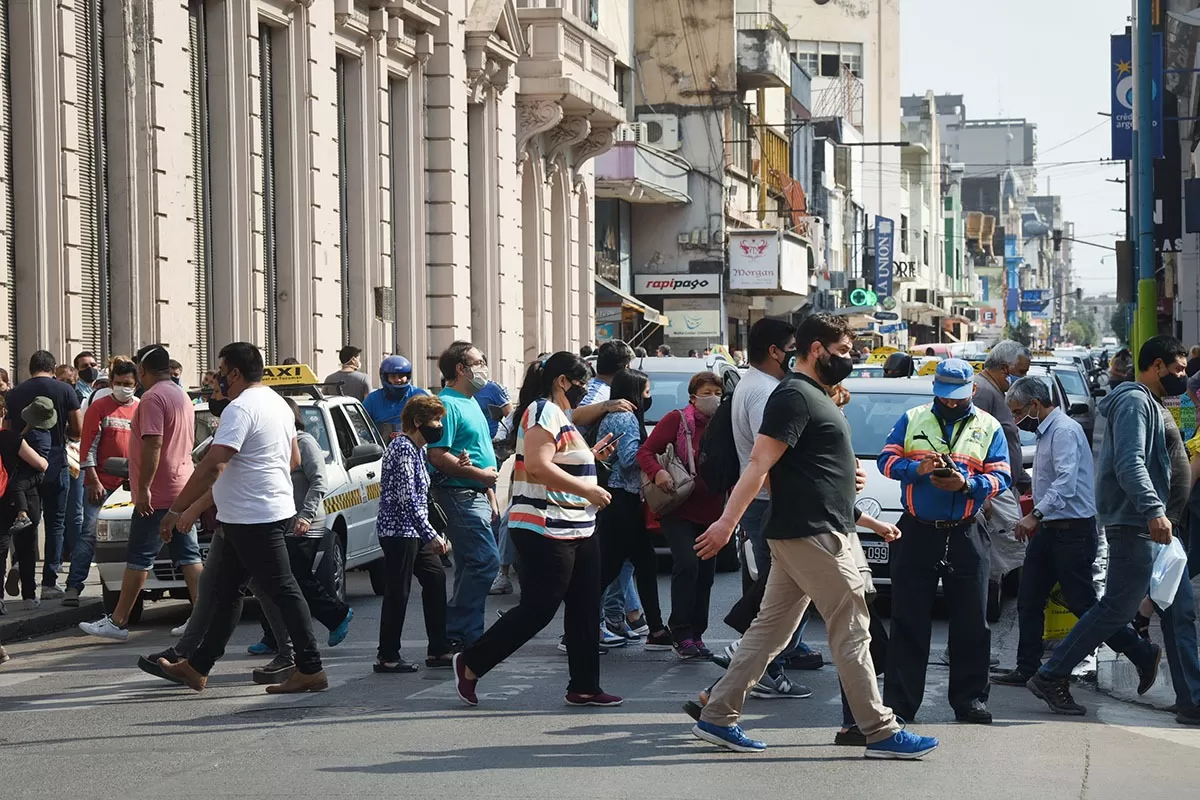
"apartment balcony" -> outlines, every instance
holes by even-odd
[[[735,20],[737,31],[737,72],[738,88],[743,91],[764,88],[785,88],[790,85],[791,73],[788,49],[789,36],[786,26],[773,14],[764,12],[736,13]]]
[[[619,199],[638,204],[686,204],[692,202],[688,190],[688,175],[692,168],[686,160],[670,152],[635,141],[618,141],[612,148],[595,159],[595,193],[598,198]]]
[[[790,145],[786,137],[772,128],[764,126],[757,129],[760,133],[759,139],[761,148],[761,155],[765,162],[768,191],[778,194],[784,194],[788,186],[792,183]],[[752,124],[761,124],[757,118],[751,117]]]
[[[521,79],[520,91],[522,95],[560,102],[566,116],[585,116],[595,125],[614,125],[624,119],[614,87],[615,45],[600,34],[593,24],[595,4],[592,0],[516,0],[518,19],[526,35],[528,51],[517,63],[516,72]]]

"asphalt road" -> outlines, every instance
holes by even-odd
[[[9,645],[13,660],[0,671],[0,797],[175,798],[252,797],[346,798],[412,796],[528,798],[801,796],[807,798],[908,797],[1105,798],[1192,796],[1200,780],[1200,732],[1179,728],[1169,716],[1080,691],[1077,696],[1090,707],[1087,718],[1057,718],[1024,690],[999,688],[992,693],[996,723],[989,728],[956,725],[945,701],[946,667],[930,666],[929,691],[917,730],[940,737],[943,746],[922,763],[867,762],[859,751],[831,745],[840,714],[834,667],[794,675],[815,690],[810,700],[748,700],[745,727],[771,745],[764,755],[722,753],[692,738],[680,704],[721,673],[714,664],[679,664],[670,653],[646,653],[635,645],[602,657],[604,687],[627,698],[621,709],[564,708],[565,657],[555,650],[559,621],[481,683],[479,708],[461,706],[446,670],[391,677],[372,673],[379,605],[362,574],[352,574],[351,589],[356,618],[347,642],[325,654],[332,689],[320,695],[269,697],[249,681],[248,670],[262,661],[244,654],[259,632],[255,619],[244,620],[204,694],[197,695],[147,676],[135,667],[136,656],[168,645],[170,628],[186,616],[186,605],[170,602],[149,606],[143,623],[126,644],[106,643],[72,632]],[[714,619],[720,618],[739,592],[738,575],[719,575],[713,601]],[[1010,663],[1016,636],[1012,607],[994,629],[994,648]],[[424,655],[420,613],[410,613],[405,646],[411,658]],[[734,634],[718,623],[709,642],[725,644]],[[808,639],[824,651],[824,631],[817,623]],[[945,647],[944,622],[936,627],[934,653]],[[509,598],[493,598],[493,609],[514,604]]]

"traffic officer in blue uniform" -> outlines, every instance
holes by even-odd
[[[425,390],[412,384],[412,365],[408,359],[400,355],[392,355],[383,359],[379,371],[381,387],[368,395],[363,404],[365,409],[375,423],[377,428],[386,440],[394,437],[400,432],[400,419],[405,405],[412,397],[430,394]]]
[[[1007,442],[999,422],[973,405],[974,370],[965,360],[948,359],[938,363],[933,384],[934,402],[908,410],[896,423],[877,462],[882,475],[900,482],[904,512],[898,524],[903,536],[891,544],[892,624],[883,700],[900,717],[912,722],[923,700],[930,647],[932,609],[940,577],[949,614],[949,702],[960,722],[989,725],[993,718],[986,705],[989,687],[990,631],[986,619],[990,543],[977,517],[991,498],[1012,487]]]

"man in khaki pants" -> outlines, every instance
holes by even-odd
[[[758,616],[747,631],[724,677],[716,684],[693,732],[698,738],[736,752],[761,752],[766,743],[748,738],[738,724],[746,693],[760,678],[769,662],[786,646],[812,600],[826,622],[832,654],[854,717],[867,741],[867,758],[919,759],[937,747],[938,741],[905,730],[880,698],[870,653],[869,617],[862,580],[846,534],[853,530],[857,464],[847,422],[827,393],[852,372],[852,336],[844,318],[817,314],[804,320],[797,332],[793,371],[785,376],[768,400],[748,466],[735,487],[721,518],[697,539],[696,549],[702,558],[713,558],[728,541],[736,524],[770,475],[771,504],[765,529],[773,564]]]

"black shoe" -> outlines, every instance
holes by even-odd
[[[977,699],[972,701],[967,708],[960,711],[956,711],[956,720],[960,722],[971,724],[987,725],[993,723],[993,716],[983,701]]]
[[[824,666],[824,662],[822,654],[818,652],[810,652],[806,653],[795,653],[787,658],[784,665],[786,669],[793,670],[815,670],[820,669]]]
[[[662,630],[649,634],[646,638],[644,649],[648,651],[669,651],[673,649],[674,643],[670,631],[664,627]]]
[[[296,666],[292,659],[277,655],[273,660],[263,667],[257,668],[252,671],[252,678],[254,683],[262,685],[274,685],[283,683],[296,672]]]
[[[1177,722],[1184,725],[1196,726],[1200,726],[1200,708],[1194,706],[1180,710],[1175,717]]]
[[[684,703],[682,707],[686,714],[695,721],[699,721],[702,711],[702,706],[697,702],[693,700],[689,700]]]
[[[450,639],[448,643],[450,654],[462,652],[466,646],[461,640]]]
[[[722,653],[720,654],[714,654],[711,659],[711,661],[722,669],[727,670],[731,662],[731,660],[728,655]]]
[[[1064,679],[1048,679],[1039,673],[1032,676],[1026,685],[1035,696],[1045,701],[1052,711],[1058,714],[1076,716],[1086,715],[1086,707],[1076,702],[1071,695],[1068,680]]]
[[[425,662],[426,668],[437,669],[448,669],[452,667],[452,657],[449,655],[441,656],[430,656],[426,658]]]
[[[835,734],[834,744],[840,746],[846,746],[865,747],[867,743],[866,737],[857,726],[853,726],[845,731],[840,731]]]
[[[1138,695],[1143,695],[1151,689],[1156,681],[1158,675],[1163,649],[1161,645],[1151,643],[1152,657],[1146,664],[1136,665],[1140,680],[1137,690]]]
[[[990,676],[990,683],[1005,686],[1018,686],[1023,687],[1027,685],[1030,677],[1017,669]]]
[[[147,674],[178,684],[182,685],[182,681],[164,671],[159,663],[159,658],[164,659],[171,663],[176,663],[183,659],[172,646],[163,651],[146,656],[140,656],[138,660],[138,667]]]

